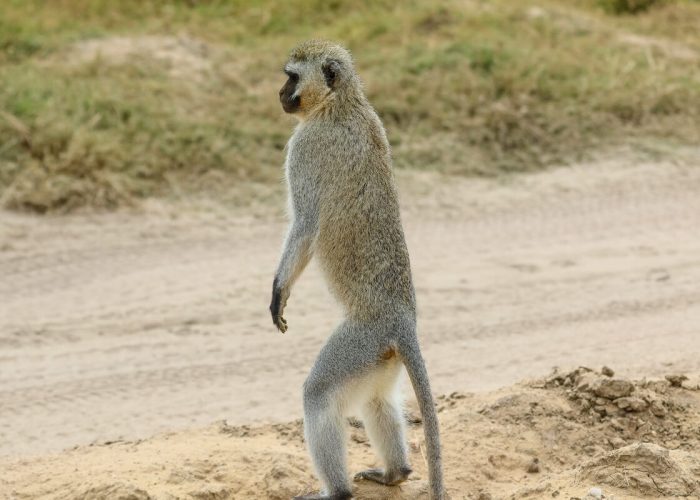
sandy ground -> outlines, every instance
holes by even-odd
[[[634,383],[618,377],[611,378],[582,368],[525,384],[480,394],[455,393],[437,400],[444,445],[443,456],[446,483],[451,499],[492,500],[498,498],[521,499],[562,498],[566,499],[699,498],[700,490],[700,378],[675,380],[676,388],[665,380],[645,380]],[[111,442],[67,451],[60,454],[16,461],[0,460],[0,496],[13,500],[38,498],[147,500],[154,499],[263,499],[282,500],[317,489],[304,448],[301,420],[260,426],[232,426],[222,421],[202,429],[167,433],[145,440]],[[354,484],[355,498],[366,500],[427,500],[427,483],[422,430],[414,411],[410,411],[409,446],[413,475],[399,487],[388,488],[361,481]],[[348,424],[350,466],[353,471],[378,465],[363,428]]]
[[[156,433],[204,426],[225,418],[230,425],[289,421],[301,415],[300,388],[309,366],[340,315],[313,265],[294,290],[286,314],[291,330],[284,336],[274,330],[268,316],[269,290],[285,226],[282,217],[229,211],[214,204],[150,203],[140,212],[52,218],[0,213],[0,455],[9,460],[105,441],[142,439]],[[659,376],[672,372],[700,372],[700,163],[697,153],[677,162],[640,163],[607,161],[503,180],[444,179],[433,174],[401,173],[400,178],[405,223],[419,300],[419,329],[435,392],[488,391],[546,373],[555,365],[564,367],[613,365],[621,376]],[[220,431],[212,430],[180,434],[183,439],[203,439]],[[71,453],[106,453],[113,449],[94,447]]]

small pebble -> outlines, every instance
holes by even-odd
[[[604,375],[608,377],[613,377],[615,373],[612,369],[607,366],[603,366],[601,372]]]
[[[539,459],[538,458],[534,458],[528,466],[527,471],[529,473],[539,473],[540,471]]]
[[[603,494],[602,489],[597,487],[592,487],[588,492],[588,496],[597,499],[601,499],[603,498]]]
[[[687,376],[683,374],[673,374],[671,375],[666,375],[665,378],[673,387],[681,387],[683,382],[689,379],[688,378]]]

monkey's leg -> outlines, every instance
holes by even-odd
[[[318,476],[324,486],[322,496],[312,496],[307,498],[348,499],[352,497],[346,462],[345,407],[356,395],[357,383],[377,369],[380,358],[381,347],[373,330],[368,326],[348,319],[329,338],[319,355],[304,385],[304,422],[306,442]]]
[[[355,480],[365,479],[388,485],[395,485],[405,481],[412,471],[408,463],[406,445],[404,420],[399,402],[394,394],[399,371],[390,374],[394,379],[388,394],[379,393],[365,404],[363,408],[363,421],[371,443],[384,464],[384,469],[371,469],[355,474]]]
[[[306,442],[312,458],[317,474],[324,486],[325,494],[295,497],[299,500],[331,499],[343,500],[353,497],[348,483],[347,474],[344,420],[336,396],[324,392],[321,388],[306,381],[304,398],[304,429]]]

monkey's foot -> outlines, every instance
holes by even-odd
[[[357,473],[354,477],[354,481],[363,480],[370,480],[384,485],[391,486],[397,485],[405,481],[411,473],[413,471],[408,467],[402,467],[398,470],[390,473],[386,473],[381,469],[370,469]]]
[[[311,494],[293,497],[293,500],[349,500],[353,497],[351,492],[339,492],[331,495]]]

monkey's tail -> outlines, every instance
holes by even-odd
[[[431,500],[442,500],[446,498],[443,484],[441,452],[438,421],[428,378],[427,370],[414,333],[412,333],[413,338],[408,342],[400,342],[398,349],[407,371],[416,395],[422,417],[426,445],[429,474],[430,496]]]

